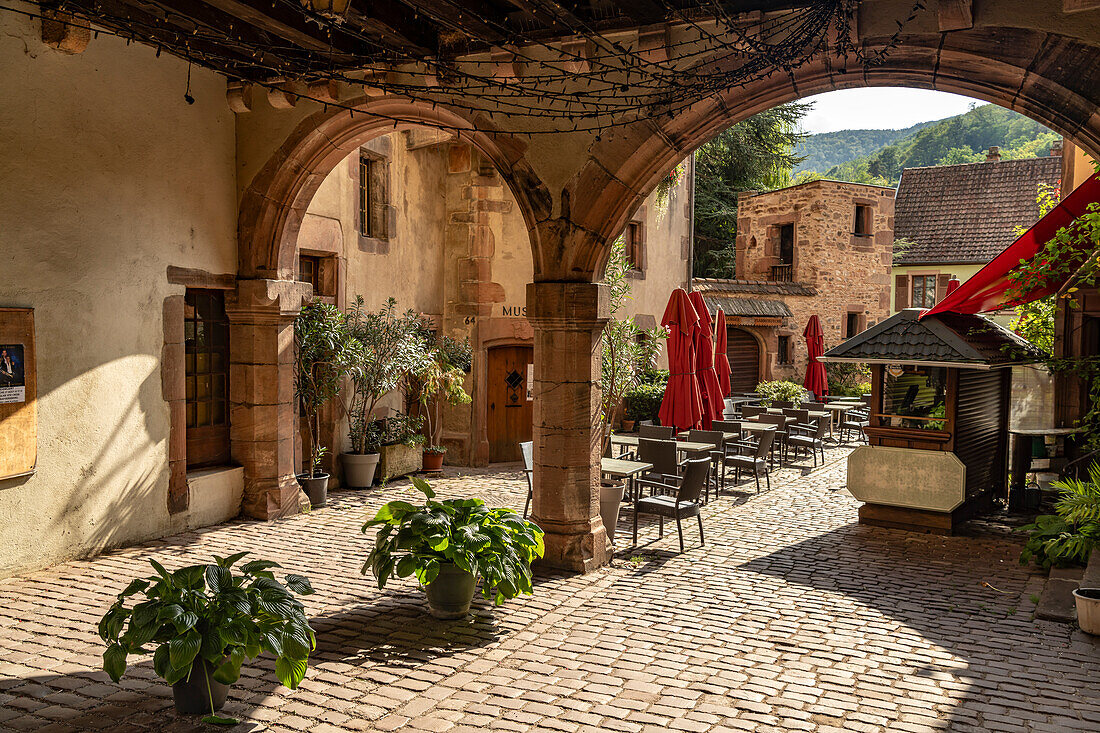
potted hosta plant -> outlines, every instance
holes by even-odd
[[[297,477],[308,496],[312,507],[319,508],[326,505],[329,474],[322,470],[322,460],[329,450],[320,444],[320,411],[328,402],[339,394],[342,380],[354,367],[360,344],[348,333],[346,316],[335,306],[315,301],[304,306],[294,325],[296,366],[295,375],[295,393],[303,409],[308,429],[310,471]]]
[[[373,572],[381,590],[391,577],[415,577],[425,589],[431,614],[440,619],[463,618],[468,614],[476,584],[480,579],[482,595],[500,605],[506,599],[532,593],[531,563],[544,554],[543,533],[539,527],[506,508],[489,508],[479,499],[434,500],[435,494],[427,482],[414,476],[413,485],[425,495],[425,503],[418,507],[404,501],[392,501],[381,507],[374,518],[363,525],[363,533],[376,528],[375,544],[362,569],[362,573]]]
[[[232,566],[247,554],[243,552],[224,558],[215,556],[215,564],[187,566],[170,573],[155,560],[149,560],[157,574],[130,582],[100,621],[97,632],[108,645],[103,655],[103,668],[116,683],[126,671],[128,655],[153,653],[153,671],[172,686],[176,710],[189,714],[211,713],[203,722],[232,725],[239,721],[214,715],[224,704],[229,686],[238,679],[242,662],[269,651],[276,659],[275,673],[281,683],[294,690],[305,676],[310,652],[317,646],[302,605],[293,594],[308,595],[314,592],[307,578],[289,573],[280,584],[270,569],[280,567],[272,561],[257,560],[241,564],[237,575]],[[137,603],[129,607],[129,599],[136,596]]]
[[[348,486],[364,488],[372,485],[379,460],[380,434],[376,425],[375,410],[380,399],[397,387],[403,375],[422,366],[424,359],[423,347],[417,335],[421,320],[411,309],[400,315],[396,310],[396,301],[392,298],[377,312],[366,311],[362,297],[358,296],[346,315],[348,331],[359,347],[353,368],[349,372],[350,386],[342,392],[341,408],[348,421],[350,450],[341,456],[345,482]]]

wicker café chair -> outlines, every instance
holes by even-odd
[[[671,426],[643,425],[638,425],[638,434],[640,438],[648,438],[668,440],[672,440],[675,436],[674,432],[675,428]]]
[[[524,472],[528,485],[528,490],[523,513],[523,517],[527,518],[533,495],[533,441],[528,441],[519,443],[524,467]]]
[[[765,476],[768,488],[770,491],[770,476],[768,468],[768,457],[777,431],[773,428],[760,433],[757,441],[726,441],[727,448],[725,461],[727,466],[732,466],[735,470],[735,482],[739,481],[741,470],[751,471],[755,477],[757,494],[760,489],[760,477],[761,473]]]
[[[679,478],[682,465],[678,458],[678,451],[676,441],[650,438],[640,438],[638,448],[638,458],[640,462],[652,464],[654,468],[643,476],[656,480],[661,481]]]
[[[704,542],[700,497],[706,484],[711,462],[708,457],[686,461],[683,477],[676,477],[675,482],[663,483],[639,478],[639,484],[650,486],[654,493],[650,496],[637,499],[634,503],[633,536],[633,546],[637,547],[638,531],[638,517],[642,514],[658,515],[659,519],[659,537],[663,537],[664,521],[666,517],[675,519],[679,538],[680,553],[685,551],[681,519],[695,517],[698,521],[701,547]]]
[[[817,467],[817,456],[820,451],[822,464],[825,463],[824,443],[827,429],[827,418],[820,418],[811,423],[802,423],[789,426],[788,431],[787,443],[789,448],[809,450],[814,459],[814,467]]]

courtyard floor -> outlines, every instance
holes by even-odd
[[[976,525],[968,535],[946,538],[864,527],[856,524],[856,503],[842,488],[845,449],[833,449],[827,466],[810,473],[787,468],[774,478],[772,491],[755,495],[748,484],[705,507],[706,547],[700,549],[694,525],[686,529],[687,553],[677,554],[675,529],[656,542],[656,524],[645,523],[641,548],[628,550],[631,512],[620,517],[619,553],[612,566],[587,576],[539,575],[535,594],[495,608],[478,599],[473,617],[457,623],[432,620],[414,583],[399,581],[382,591],[358,572],[371,543],[359,526],[385,499],[414,497],[407,481],[366,492],[335,492],[329,508],[275,523],[235,522],[0,581],[0,730],[182,731],[203,729],[197,718],[175,715],[169,688],[153,675],[150,659],[137,659],[117,686],[101,671],[96,621],[131,577],[150,574],[149,557],[172,568],[243,550],[310,577],[318,594],[304,598],[320,642],[306,678],[297,692],[278,686],[268,659],[247,664],[224,712],[244,721],[235,730],[305,731],[414,730],[437,731],[878,731],[1100,731],[1100,642],[1071,627],[1031,619],[1043,577],[1017,564],[1021,541],[991,525]],[[516,466],[452,475],[434,482],[443,497],[472,496],[521,507],[526,485]]]

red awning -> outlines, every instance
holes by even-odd
[[[1094,174],[1014,242],[972,277],[920,317],[942,312],[970,314],[992,311],[1035,300],[1055,293],[1064,282],[1051,282],[1045,287],[1031,291],[1026,298],[1010,298],[1006,292],[1011,287],[1010,274],[1019,267],[1021,260],[1028,261],[1034,258],[1056,234],[1058,230],[1069,225],[1078,217],[1085,213],[1089,204],[1100,201],[1100,174]]]

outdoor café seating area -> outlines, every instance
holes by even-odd
[[[724,495],[754,494],[771,489],[773,473],[782,468],[797,468],[802,475],[826,464],[826,448],[865,441],[862,430],[869,417],[869,395],[862,398],[836,398],[798,403],[766,400],[759,394],[740,394],[727,399],[723,419],[711,421],[710,429],[683,430],[647,422],[638,425],[636,433],[616,433],[610,437],[611,455],[601,459],[601,470],[605,481],[623,481],[622,508],[633,512],[634,536],[630,546],[637,544],[637,520],[648,513],[659,517],[662,527],[664,518],[675,520],[683,551],[683,519],[696,518],[702,543],[703,523],[700,508]]]

